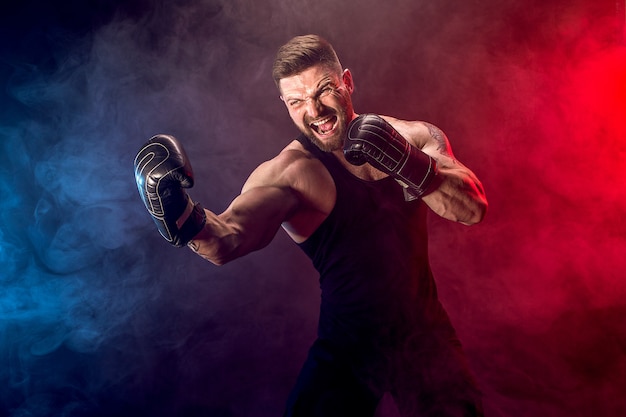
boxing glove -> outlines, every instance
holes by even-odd
[[[378,115],[372,114],[363,114],[354,119],[348,126],[346,139],[344,145],[344,155],[347,161],[354,165],[361,165],[367,162],[379,170],[392,176],[403,186],[406,200],[412,200],[420,197],[427,193],[437,173],[437,165],[435,159],[413,146],[403,137],[391,125]]]
[[[134,161],[134,171],[137,186],[144,205],[152,217],[161,235],[174,246],[181,247],[186,245],[204,226],[206,222],[206,215],[200,204],[194,204],[184,189],[193,187],[194,182],[193,173],[190,163],[182,146],[172,135],[155,135],[139,150]]]

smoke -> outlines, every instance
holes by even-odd
[[[516,7],[501,15],[496,39],[486,36],[482,52],[471,60],[469,71],[481,71],[470,96],[458,113],[452,107],[451,115],[462,115],[457,132],[477,138],[458,156],[482,177],[491,203],[486,222],[474,229],[459,231],[435,219],[433,230],[436,247],[447,249],[434,255],[433,263],[457,278],[440,286],[447,302],[486,389],[487,402],[493,415],[622,415],[626,405],[619,399],[625,383],[623,373],[626,330],[618,317],[623,314],[624,224],[618,213],[624,209],[622,152],[626,135],[623,114],[626,97],[623,87],[626,74],[624,42],[609,4],[578,2],[566,5],[554,2]],[[460,264],[449,265],[450,254]]]
[[[459,2],[377,2],[212,0],[161,2],[29,2],[4,7],[2,25],[8,33],[1,43],[0,186],[0,416],[98,416],[151,415],[278,416],[315,332],[319,291],[311,265],[282,232],[265,250],[218,269],[186,251],[170,247],[160,238],[143,207],[132,179],[132,161],[141,144],[155,133],[172,133],[184,142],[197,178],[192,197],[218,213],[230,203],[253,168],[279,151],[296,135],[269,74],[275,49],[293,35],[314,32],[329,38],[356,79],[355,107],[358,112],[375,112],[436,123],[449,135],[456,156],[475,171],[485,184],[491,208],[484,223],[468,228],[431,217],[431,258],[441,297],[455,323],[485,394],[486,409],[494,416],[624,415],[626,330],[621,319],[624,314],[624,187],[626,52],[614,2]]]

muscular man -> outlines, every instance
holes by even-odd
[[[273,158],[252,171],[241,192],[220,215],[194,204],[183,189],[193,185],[193,174],[186,154],[175,138],[165,135],[154,136],[142,149],[134,162],[139,190],[162,235],[175,246],[186,246],[218,266],[267,246],[281,226],[311,259],[319,273],[322,292],[318,334],[286,405],[285,416],[372,416],[383,394],[391,393],[402,416],[482,416],[481,401],[454,330],[439,300],[428,260],[426,218],[428,209],[447,219],[467,225],[481,221],[488,207],[481,183],[471,171],[454,157],[443,131],[426,122],[399,120],[391,117],[354,113],[351,97],[355,85],[350,70],[343,69],[331,45],[317,35],[297,36],[279,49],[273,68],[273,76],[289,115],[302,134]]]

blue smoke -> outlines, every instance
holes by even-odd
[[[107,54],[93,34],[78,33],[40,16],[36,23],[48,22],[49,26],[26,32],[14,41],[38,48],[27,52],[30,56],[10,55],[3,58],[10,66],[2,121],[0,187],[2,193],[0,223],[0,359],[0,402],[2,415],[21,416],[122,415],[143,402],[125,394],[134,388],[145,391],[146,367],[136,340],[144,335],[142,317],[152,315],[163,288],[158,274],[174,273],[167,268],[151,267],[148,231],[151,227],[138,201],[131,173],[133,152],[147,132],[138,135],[129,124],[133,124],[134,102],[127,107],[115,101],[123,98],[122,90],[133,83],[106,66],[121,57],[98,57],[99,53]],[[43,64],[37,66],[28,61],[35,55]],[[127,381],[134,376],[145,380]]]
[[[32,1],[13,8],[3,18],[14,43],[3,45],[2,74],[5,87],[0,125],[0,335],[0,416],[147,416],[196,415],[227,416],[254,413],[261,403],[269,416],[279,413],[310,338],[295,333],[296,319],[284,318],[283,308],[307,306],[308,326],[297,324],[309,336],[314,334],[315,305],[297,294],[309,290],[315,302],[315,279],[309,281],[285,301],[259,299],[258,295],[275,275],[305,276],[297,263],[270,269],[259,268],[259,257],[222,268],[217,276],[214,267],[185,250],[176,250],[162,241],[141,202],[132,175],[132,161],[141,144],[155,133],[167,132],[180,136],[192,156],[197,175],[213,178],[207,187],[192,190],[197,199],[219,211],[237,192],[250,169],[283,145],[268,146],[272,121],[253,116],[241,132],[241,96],[249,94],[251,82],[267,86],[275,94],[263,48],[244,39],[244,34],[233,38],[244,56],[262,56],[245,85],[223,67],[244,65],[224,39],[216,36],[227,18],[219,2],[181,7],[177,4],[99,3],[91,11],[84,3],[57,5]],[[294,358],[281,359],[281,369],[246,347],[253,345],[270,356],[292,350],[283,345],[284,333],[295,334]],[[237,152],[242,141],[260,133],[263,137],[247,145],[247,155]],[[264,375],[271,381],[266,391],[258,388],[259,378],[245,375]],[[279,236],[272,253],[290,253]],[[266,320],[282,322],[266,332]]]

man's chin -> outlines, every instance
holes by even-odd
[[[336,134],[325,137],[319,137],[315,133],[311,132],[305,132],[305,134],[313,144],[317,146],[321,150],[325,152],[332,152],[337,150],[342,149],[343,145],[341,138],[336,135]]]

